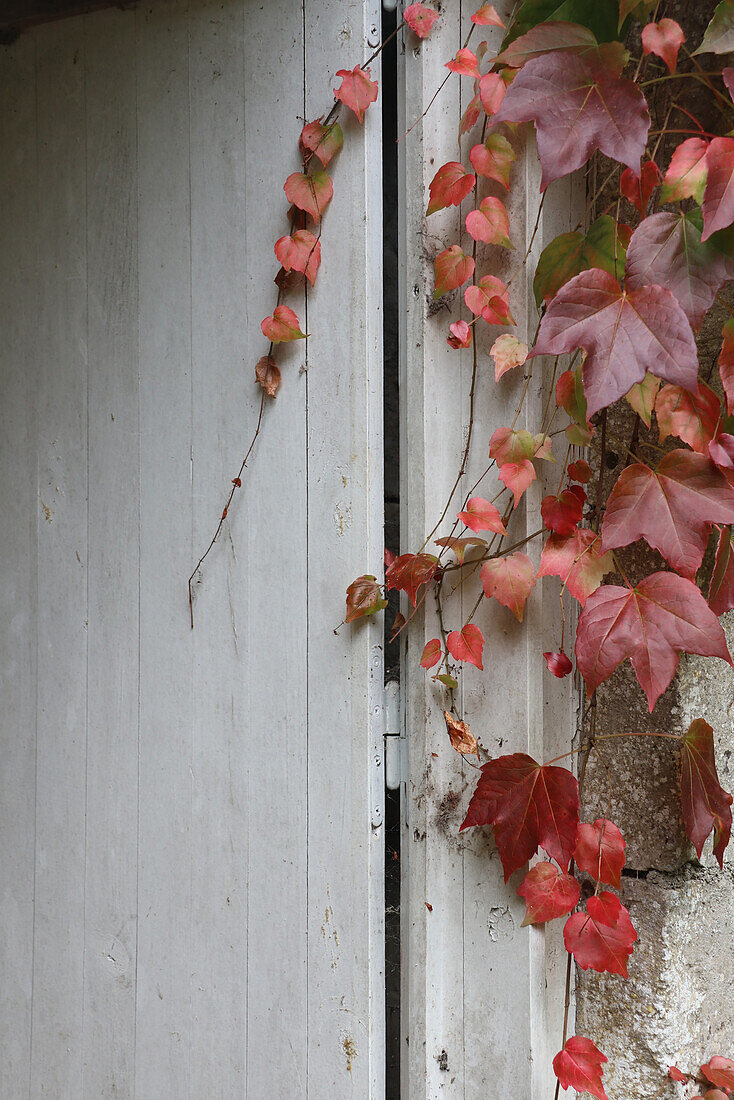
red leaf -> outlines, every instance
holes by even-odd
[[[611,553],[601,554],[601,537],[589,528],[578,528],[571,535],[565,538],[554,534],[549,537],[542,552],[538,577],[554,575],[560,577],[571,595],[584,605],[591,594],[598,589],[605,573],[613,568]]]
[[[567,472],[570,480],[579,482],[585,484],[589,482],[592,476],[592,472],[591,468],[586,460],[581,459],[577,461],[569,464]]]
[[[438,18],[438,13],[430,8],[421,3],[414,3],[404,9],[403,16],[404,20],[418,37],[424,39],[430,34],[434,24]]]
[[[481,109],[480,99],[477,93],[471,100],[467,106],[462,116],[459,128],[459,138],[472,129],[478,120]]]
[[[589,874],[599,882],[605,883],[621,889],[621,873],[625,863],[625,841],[619,828],[612,822],[606,819],[598,819],[592,824],[580,823],[578,837],[574,858],[580,870]]]
[[[513,492],[514,501],[513,508],[517,507],[524,493],[537,475],[533,463],[528,459],[524,459],[519,462],[511,462],[501,465],[498,474],[501,481]]]
[[[470,76],[476,79],[480,78],[476,55],[469,48],[461,48],[457,53],[454,59],[446,63],[446,67],[456,74]]]
[[[704,454],[708,452],[708,446],[716,434],[721,412],[719,399],[714,392],[701,382],[695,391],[689,392],[677,386],[667,385],[662,387],[656,399],[655,411],[662,443],[670,434],[678,437],[698,452]]]
[[[541,191],[545,189],[551,181],[582,167],[597,148],[606,155],[625,164],[636,172],[645,149],[650,122],[646,101],[634,82],[621,77],[625,52],[619,43],[607,43],[594,50],[590,49],[583,53],[551,53],[528,61],[508,89],[501,107],[494,117],[495,122],[513,122],[534,121],[542,172]]]
[[[707,1079],[713,1084],[729,1091],[734,1090],[734,1060],[719,1056],[713,1056],[709,1063],[701,1066],[701,1071]]]
[[[274,398],[281,383],[281,373],[271,356],[263,356],[257,363],[255,367],[255,376],[257,381],[269,397]]]
[[[276,243],[274,247],[276,257],[286,272],[293,270],[304,273],[313,286],[317,271],[321,261],[321,243],[309,230],[297,230],[292,235],[281,237]]]
[[[479,80],[479,94],[481,104],[486,114],[491,117],[498,111],[506,94],[507,86],[500,75],[496,73],[487,73]]]
[[[387,566],[385,577],[387,588],[405,591],[412,603],[416,607],[418,591],[422,585],[430,582],[435,575],[438,565],[438,559],[433,555],[422,553],[416,555],[407,553],[395,558]]]
[[[355,580],[347,589],[346,603],[347,611],[345,622],[349,623],[359,618],[372,615],[387,606],[387,602],[382,595],[382,589],[376,582],[376,578],[371,575],[363,575]]]
[[[700,229],[683,213],[661,212],[644,219],[632,235],[627,254],[626,285],[630,290],[650,284],[664,286],[674,294],[694,329],[699,328],[719,289],[726,281],[734,277],[734,261],[711,244],[702,242]]]
[[[515,154],[508,140],[503,135],[491,133],[487,136],[483,144],[477,144],[470,150],[470,160],[477,174],[486,178],[492,179],[502,185],[505,189],[509,189],[510,169],[516,158]]]
[[[620,178],[620,191],[636,208],[644,218],[652,194],[660,178],[660,172],[654,161],[649,160],[642,164],[639,175],[628,167],[623,171]]]
[[[503,334],[496,339],[490,349],[490,353],[495,363],[495,380],[497,383],[504,374],[513,369],[524,364],[527,358],[528,346],[510,334]]]
[[[470,327],[467,322],[460,320],[449,325],[450,334],[447,338],[447,342],[453,349],[467,348],[471,345],[472,337],[472,332]]]
[[[561,536],[566,536],[572,533],[582,518],[586,494],[580,486],[573,486],[561,492],[558,496],[549,495],[545,497],[541,504],[541,514],[545,527],[549,530]]]
[[[734,523],[734,490],[708,457],[679,448],[664,456],[655,471],[638,462],[626,467],[616,483],[608,500],[602,526],[602,544],[604,551],[625,546],[642,538],[659,551],[675,570],[693,579],[702,562],[713,522]]]
[[[323,212],[333,196],[333,187],[331,179],[325,171],[319,170],[311,174],[305,173],[292,173],[287,179],[284,185],[284,190],[289,202],[307,213],[315,223],[318,223]]]
[[[343,146],[343,132],[338,122],[334,121],[325,126],[319,119],[304,126],[299,141],[299,145],[304,155],[311,153],[316,155],[325,168]]]
[[[464,295],[466,305],[475,316],[481,315],[488,324],[506,325],[515,323],[509,310],[508,293],[507,287],[498,277],[491,275],[482,276],[477,285],[473,285],[467,288]]]
[[[490,245],[497,245],[508,248],[512,247],[509,238],[509,219],[506,208],[500,199],[493,196],[488,196],[483,199],[478,207],[467,214],[465,221],[467,231],[474,240]]]
[[[459,245],[452,245],[437,256],[434,264],[435,270],[435,283],[434,298],[438,298],[460,286],[473,275],[475,263],[471,256],[465,254]]]
[[[734,555],[732,551],[732,526],[719,528],[719,538],[714,567],[709,590],[708,599],[709,606],[714,613],[719,616],[734,608]]]
[[[734,411],[734,318],[730,318],[724,325],[722,330],[723,342],[718,361],[718,366],[726,401],[727,414],[731,416]]]
[[[451,205],[458,206],[469,193],[474,185],[476,178],[472,173],[467,173],[460,162],[448,162],[438,170],[429,186],[430,201],[427,210],[427,216]]]
[[[343,79],[339,89],[334,89],[335,98],[342,102],[355,113],[360,123],[364,121],[364,113],[377,98],[378,94],[378,83],[370,79],[370,70],[357,66],[352,70],[339,70],[336,75]]]
[[[477,10],[471,17],[472,23],[479,25],[484,25],[497,26],[504,29],[505,24],[499,16],[494,7],[487,3],[480,6]]]
[[[632,952],[637,935],[627,910],[615,895],[608,891],[604,891],[598,896],[591,896],[587,903],[587,911],[573,914],[566,923],[564,930],[564,942],[567,950],[582,969],[592,969],[601,973],[607,972],[628,978],[627,961]]]
[[[734,139],[727,137],[717,137],[711,141],[706,154],[707,174],[702,204],[703,221],[704,229],[702,235],[704,241],[713,233],[730,225],[734,219]]]
[[[698,359],[694,337],[684,312],[671,292],[661,286],[645,286],[630,292],[622,291],[614,277],[598,268],[576,275],[562,288],[550,303],[541,322],[538,339],[529,357],[544,354],[556,355],[582,347],[587,353],[582,373],[589,417],[625,394],[635,382],[641,382],[648,371],[672,383],[694,390],[697,384]]]
[[[592,31],[581,25],[559,20],[548,20],[537,25],[524,34],[518,37],[501,53],[495,59],[495,63],[501,63],[513,68],[521,68],[527,61],[545,54],[563,51],[584,52],[597,47],[597,41]]]
[[[681,805],[686,832],[700,859],[704,843],[713,830],[714,836],[714,853],[722,869],[724,852],[730,840],[732,825],[732,796],[720,786],[717,774],[712,727],[702,719],[695,719],[683,739],[681,755]],[[722,1084],[726,1083],[708,1076],[713,1084]],[[734,1088],[734,1082],[729,1087]]]
[[[661,192],[661,202],[679,201],[692,196],[699,204],[702,203],[707,173],[707,159],[708,141],[702,138],[690,137],[682,142],[673,153],[668,169],[664,177]]]
[[[441,639],[435,638],[426,643],[420,661],[420,665],[425,669],[429,669],[435,666],[441,660],[442,652]]]
[[[602,1054],[591,1040],[580,1036],[574,1036],[568,1039],[562,1051],[557,1054],[553,1061],[554,1072],[564,1089],[573,1088],[581,1092],[587,1092],[601,1100],[609,1100],[602,1085],[603,1065],[608,1059]]]
[[[273,315],[266,318],[261,322],[261,329],[265,337],[273,343],[286,342],[306,338],[306,334],[301,331],[297,315],[288,306],[280,305],[275,308]]]
[[[464,661],[475,665],[478,669],[483,670],[482,657],[484,639],[481,631],[476,625],[469,623],[464,626],[461,631],[451,631],[447,637],[447,647],[452,656],[457,660]]]
[[[540,846],[567,871],[576,841],[579,807],[577,780],[569,770],[552,765],[541,766],[527,754],[517,753],[496,758],[484,765],[461,829],[482,825],[494,825],[495,838],[507,881],[513,872],[529,861]]]
[[[444,716],[448,734],[452,747],[461,755],[479,755],[477,742],[470,729],[468,724],[453,717],[448,711],[444,710]]]
[[[649,23],[644,26],[641,35],[644,55],[654,54],[663,60],[671,73],[675,72],[678,54],[681,46],[686,39],[682,29],[676,21],[669,18],[664,18],[655,23]]]
[[[579,901],[581,890],[580,884],[576,878],[562,871],[552,863],[542,860],[530,870],[517,890],[517,894],[526,900],[526,914],[522,926],[533,924],[541,924],[569,913]]]
[[[731,664],[722,627],[694,583],[673,573],[659,572],[647,577],[634,588],[604,585],[590,596],[579,618],[576,643],[577,665],[587,684],[589,695],[606,680],[625,658],[630,657],[637,678],[647,697],[650,711],[673,679],[681,651],[719,657]]]
[[[544,657],[549,671],[558,678],[563,678],[571,672],[573,668],[572,662],[564,652],[544,652]]]
[[[530,557],[520,552],[515,552],[504,557],[491,559],[483,564],[481,570],[481,579],[485,596],[489,598],[494,597],[500,603],[511,610],[518,620],[522,622],[525,603],[535,582],[535,569]]]
[[[671,1066],[668,1070],[668,1076],[670,1079],[679,1083],[686,1083],[688,1079],[686,1075],[681,1072],[677,1067]]]
[[[459,512],[456,517],[467,527],[476,532],[483,531],[490,531],[502,535],[507,533],[498,509],[491,503],[480,497],[472,497],[467,501],[466,510]]]

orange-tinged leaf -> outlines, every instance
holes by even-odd
[[[709,588],[708,599],[709,606],[714,613],[719,616],[734,608],[734,557],[732,539],[733,526],[719,527],[719,537],[714,568]]]
[[[359,65],[352,70],[338,70],[337,77],[342,77],[342,82],[339,88],[334,90],[335,97],[353,111],[361,124],[364,119],[364,115],[369,106],[378,98],[378,84],[370,78],[370,69],[362,69]]]
[[[478,208],[470,211],[466,217],[466,229],[473,239],[489,245],[497,245],[508,248],[513,248],[509,239],[509,219],[506,208],[500,199],[493,196],[483,198]]]
[[[650,711],[674,677],[681,652],[719,657],[732,664],[722,627],[694,583],[673,573],[658,572],[648,576],[633,588],[613,585],[602,586],[588,598],[579,618],[575,648],[578,668],[586,682],[589,695],[627,658],[631,660],[637,679],[646,694]]]
[[[512,491],[514,500],[514,508],[516,508],[525,492],[537,475],[532,460],[524,459],[518,462],[509,462],[501,465],[498,472],[499,479]]]
[[[734,1060],[725,1057],[717,1056],[713,1056],[708,1063],[701,1066],[701,1071],[708,1081],[717,1086],[730,1091],[734,1090]]]
[[[671,73],[675,72],[678,54],[681,46],[686,40],[683,30],[675,20],[668,18],[664,18],[655,23],[649,23],[644,26],[641,33],[643,54],[648,55],[652,53],[663,60]]]
[[[286,342],[306,338],[306,334],[300,330],[300,324],[294,311],[285,305],[280,305],[275,308],[273,315],[266,318],[261,322],[261,329],[265,337],[273,343]]]
[[[303,154],[313,154],[317,156],[325,168],[343,146],[343,133],[341,127],[336,120],[327,125],[323,124],[321,120],[316,120],[305,125],[300,136],[299,145]]]
[[[346,602],[347,612],[345,622],[349,623],[359,618],[373,615],[387,606],[387,600],[383,599],[382,589],[373,575],[363,575],[355,580],[347,589]]]
[[[457,518],[467,527],[476,532],[483,531],[490,531],[504,536],[507,532],[498,509],[492,503],[481,497],[472,497],[467,501],[466,509],[457,513]]]
[[[263,356],[257,363],[255,367],[255,376],[257,381],[270,398],[274,398],[281,383],[281,373],[275,362],[271,356]]]
[[[668,1076],[670,1079],[679,1083],[687,1083],[688,1077],[675,1066],[671,1066],[668,1070]]]
[[[506,93],[507,87],[501,76],[496,73],[486,73],[479,81],[479,93],[481,105],[487,116],[494,116],[499,109]]]
[[[578,782],[569,770],[553,765],[540,765],[531,757],[521,752],[496,758],[484,765],[461,829],[492,824],[506,883],[513,872],[529,861],[540,847],[567,872],[576,842],[579,816]]]
[[[449,327],[450,334],[447,338],[447,342],[453,349],[467,348],[471,345],[472,337],[472,332],[470,327],[466,321],[460,320],[457,322],[452,323]]]
[[[484,638],[480,629],[474,624],[468,623],[459,631],[451,631],[447,637],[447,647],[454,659],[474,664],[478,669],[483,670],[482,655],[484,644]]]
[[[608,891],[604,891],[598,896],[593,896],[588,899],[586,912],[575,913],[568,920],[564,928],[564,942],[567,950],[582,969],[593,969],[598,972],[616,974],[628,978],[627,961],[633,950],[633,944],[638,938],[627,910],[615,895]]]
[[[474,185],[476,178],[472,173],[467,173],[460,161],[448,162],[439,168],[429,186],[430,201],[426,212],[428,216],[446,207],[459,205],[469,193]]]
[[[598,819],[592,824],[580,823],[574,858],[579,869],[589,874],[599,882],[621,889],[621,875],[625,862],[625,843],[622,833],[614,823],[606,819]]]
[[[448,711],[444,710],[444,716],[448,733],[452,746],[459,754],[478,755],[478,745],[476,739],[473,735],[468,724],[453,717]]]
[[[473,51],[467,48],[458,49],[456,56],[450,61],[446,63],[446,67],[451,71],[460,75],[465,75],[470,76],[476,79],[480,79],[480,73],[478,68],[477,59]]]
[[[519,366],[523,365],[527,358],[528,350],[528,345],[520,341],[514,336],[510,334],[503,334],[496,339],[490,349],[490,353],[495,363],[495,379],[496,383],[507,372]]]
[[[438,13],[432,9],[421,3],[414,3],[405,8],[403,15],[404,20],[415,34],[420,38],[425,39],[430,33],[434,24],[438,18]]]
[[[481,316],[489,324],[505,325],[515,323],[510,312],[507,287],[498,277],[491,275],[485,275],[480,279],[478,284],[468,287],[465,292],[464,297],[466,305],[475,316]]]
[[[526,913],[522,925],[541,924],[569,913],[579,901],[581,890],[580,883],[575,877],[564,872],[548,861],[541,861],[529,870],[516,893],[525,899]]]
[[[292,235],[281,237],[276,243],[274,247],[276,257],[286,272],[293,270],[304,273],[313,286],[317,271],[321,261],[321,245],[319,240],[314,234],[307,230],[297,230]]]
[[[504,29],[505,24],[502,20],[493,6],[487,3],[482,5],[472,14],[471,19],[472,23],[484,26],[496,26]]]
[[[590,595],[599,588],[604,575],[613,568],[612,552],[601,553],[601,537],[589,528],[577,528],[572,534],[564,538],[554,534],[549,537],[543,549],[538,576],[558,576],[571,594],[583,606]]]
[[[518,620],[522,622],[525,604],[532,588],[536,583],[534,566],[530,558],[522,552],[518,551],[503,557],[491,559],[483,564],[481,570],[481,579],[484,593],[487,598],[494,598],[505,607],[509,608]]]
[[[385,576],[387,588],[405,591],[412,603],[416,606],[418,592],[422,585],[429,583],[435,575],[438,565],[438,559],[433,555],[423,553],[417,554],[407,553],[395,558],[387,565]]]
[[[681,804],[686,833],[700,858],[704,843],[713,830],[714,837],[714,853],[722,869],[724,852],[730,840],[732,825],[732,796],[720,786],[717,774],[712,727],[702,719],[695,719],[682,741],[681,762]],[[726,1083],[709,1077],[713,1085]],[[729,1087],[734,1088],[734,1081]]]
[[[456,289],[470,278],[474,271],[475,263],[472,256],[465,254],[459,245],[452,245],[437,256],[434,263],[435,271],[435,283],[434,298],[439,298],[450,291]]]
[[[470,150],[470,161],[477,174],[486,178],[494,180],[506,189],[510,187],[510,170],[516,156],[510,143],[503,135],[492,133],[487,136],[483,144],[477,144]]]
[[[634,172],[628,167],[622,173],[620,179],[620,191],[636,208],[643,218],[646,213],[649,202],[655,188],[660,179],[660,172],[654,161],[648,160],[642,164],[639,174]]]
[[[608,1059],[595,1045],[591,1040],[580,1036],[573,1036],[567,1040],[562,1051],[557,1054],[553,1061],[554,1072],[564,1089],[573,1088],[580,1093],[586,1092],[600,1100],[608,1100],[602,1081],[603,1065]]]
[[[476,547],[481,547],[486,549],[487,545],[486,540],[476,537],[464,537],[446,536],[434,540],[437,545],[450,549],[454,552],[459,563],[463,563],[466,551],[471,548]]]
[[[321,170],[311,173],[293,173],[287,178],[284,188],[286,196],[291,203],[308,214],[315,223],[319,222],[323,212],[333,196],[333,187],[331,179],[325,171]]]
[[[678,448],[665,456],[654,471],[640,462],[627,466],[618,479],[607,502],[602,528],[602,546],[605,551],[624,546],[643,538],[666,559],[675,570],[692,579],[701,565],[713,522],[734,524],[734,490],[708,457]]]
[[[692,137],[683,141],[674,152],[663,180],[660,197],[663,203],[682,200],[692,196],[700,205],[703,197],[707,174],[707,163],[706,156],[709,143],[704,138]]]
[[[433,667],[440,661],[442,653],[441,639],[435,638],[427,642],[424,648],[420,661],[420,665],[425,669],[429,669]]]
[[[502,427],[495,430],[490,440],[489,455],[500,465],[506,462],[516,462],[528,458],[548,456],[540,453],[549,437],[543,436],[533,436],[525,429],[516,430],[511,428]]]
[[[693,393],[675,385],[663,385],[659,392],[655,404],[655,411],[660,434],[660,442],[673,435],[685,442],[696,451],[703,454],[708,453],[708,446],[717,433],[721,410],[719,397],[707,386],[700,382]]]

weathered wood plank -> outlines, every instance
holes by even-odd
[[[34,974],[31,1064],[31,1095],[82,1095],[82,1062],[85,850],[88,527],[87,502],[87,300],[85,186],[84,53],[80,22],[72,20],[53,28],[39,41],[37,78],[39,247],[38,358],[36,362],[38,495],[38,621],[37,738]]]
[[[139,348],[140,362],[140,764],[138,886],[139,921],[137,987],[136,1096],[191,1096],[191,1030],[192,758],[193,673],[192,640],[184,591],[193,558],[191,459],[192,436],[191,315],[188,4],[185,0],[163,0],[136,13],[138,113]]]
[[[89,617],[88,712],[84,996],[84,1097],[133,1096],[134,1081],[137,914],[139,625],[139,448],[137,224],[137,129],[135,72],[135,18],[133,13],[106,12],[85,23],[89,400]]]
[[[333,167],[335,193],[322,233],[323,264],[314,292],[309,292],[307,386],[308,418],[308,780],[309,1082],[310,1096],[384,1097],[384,998],[382,774],[383,694],[382,623],[378,618],[332,633],[344,616],[344,590],[357,575],[379,569],[382,556],[381,129],[379,107],[372,107],[362,127],[348,110],[340,114],[346,142]],[[329,104],[338,69],[353,69],[379,44],[380,4],[358,0],[306,0],[306,117],[319,117]],[[372,64],[372,77],[379,77],[379,63]]]
[[[0,588],[0,691],[3,713],[0,779],[0,926],[4,930],[3,975],[0,984],[0,1017],[4,1021],[0,1081],[0,1095],[26,1096],[29,1086],[33,960],[36,731],[36,611],[38,498],[35,453],[37,273],[37,246],[35,84],[35,43],[28,38],[0,63],[0,161],[5,168],[0,175],[0,236],[3,242],[3,263],[0,269],[0,328],[5,336],[0,347],[1,400],[0,405],[0,558],[2,569]]]

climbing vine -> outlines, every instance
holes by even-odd
[[[527,925],[563,919],[568,964],[564,1031],[553,1065],[558,1089],[574,1088],[604,1100],[604,1055],[588,1037],[567,1035],[571,964],[624,977],[638,935],[618,893],[625,861],[625,838],[611,819],[581,822],[581,789],[594,747],[617,737],[662,737],[678,743],[681,811],[687,834],[699,857],[709,836],[720,866],[731,835],[733,798],[718,782],[712,726],[699,717],[682,737],[660,732],[605,733],[596,723],[595,692],[628,658],[651,711],[674,678],[681,652],[732,661],[718,616],[734,607],[734,313],[720,294],[734,273],[734,69],[701,63],[734,50],[734,0],[721,0],[698,48],[689,50],[683,29],[652,0],[523,0],[506,27],[491,3],[478,7],[462,48],[446,63],[447,79],[465,80],[474,91],[458,127],[468,155],[440,166],[430,184],[425,216],[453,206],[462,209],[462,233],[435,257],[434,297],[453,311],[445,336],[451,349],[471,349],[473,369],[466,447],[445,507],[422,545],[396,555],[386,550],[384,580],[367,573],[348,586],[345,622],[351,623],[386,609],[390,589],[404,593],[413,609],[393,622],[393,637],[403,632],[429,597],[436,603],[440,635],[427,642],[419,661],[443,696],[448,737],[456,752],[479,758],[477,781],[462,828],[492,827],[506,881],[538,856],[516,891],[525,901]],[[542,653],[549,674],[563,679],[576,668],[587,686],[591,718],[580,749],[578,775],[555,760],[541,764],[522,752],[490,758],[457,709],[458,678],[470,665],[482,672],[485,639],[474,619],[484,600],[495,600],[519,620],[541,577],[558,584],[562,623],[557,651]],[[303,127],[299,145],[303,163],[283,184],[290,209],[288,233],[275,242],[277,301],[260,328],[270,347],[254,368],[262,396],[255,434],[231,488],[213,538],[188,581],[193,627],[194,585],[224,522],[262,424],[263,410],[280,385],[279,344],[306,338],[299,317],[284,301],[290,289],[316,280],[322,259],[319,227],[334,192],[329,170],[344,141],[338,117],[344,108],[361,121],[379,93],[369,68],[386,42],[363,64],[339,72],[331,110]],[[498,250],[513,247],[507,205],[521,124],[534,125],[543,196],[551,183],[594,162],[605,178],[589,199],[595,219],[555,238],[540,254],[532,280],[539,322],[529,346],[513,334],[510,287],[529,261],[544,199],[528,249],[507,282],[493,273]],[[487,327],[496,333],[490,352],[496,383],[509,374],[519,390],[514,420],[477,440],[473,398],[480,366],[477,334]],[[670,1067],[671,1080],[700,1086],[708,1100],[734,1093],[734,1060],[717,1055],[699,1069]],[[558,469],[557,490],[543,498],[534,535],[513,539],[513,516],[543,465]],[[517,427],[537,361],[552,362],[553,384],[535,432]],[[696,337],[716,301],[733,316],[723,326],[716,370],[700,363]],[[425,40],[441,15],[430,6],[412,3],[397,31]],[[685,89],[703,86],[721,118],[720,134],[705,129],[690,108]],[[658,567],[638,577],[623,556],[625,547],[644,542]],[[620,402],[634,411],[634,429],[629,440],[616,439],[609,411]],[[474,585],[477,601],[464,621],[453,621],[452,592]],[[471,489],[464,485],[470,450],[488,445],[487,467]],[[611,486],[604,485],[608,443],[623,455],[623,467]],[[477,39],[487,26],[505,31],[498,54]],[[579,607],[574,644],[566,636],[567,600]],[[525,551],[532,540],[543,541],[538,569]],[[595,470],[579,451],[598,457]]]

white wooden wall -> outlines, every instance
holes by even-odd
[[[274,306],[274,240],[287,230],[283,179],[298,166],[296,144],[302,121],[328,110],[336,69],[356,65],[376,41],[377,0],[152,0],[126,12],[114,10],[40,27],[0,53],[0,506],[2,725],[0,800],[0,1097],[55,1100],[382,1097],[382,830],[370,820],[382,805],[371,775],[382,744],[380,623],[332,634],[343,616],[344,588],[382,552],[379,111],[370,111],[364,130],[348,121],[346,147],[334,165],[335,195],[323,232],[324,261],[316,291],[292,303],[312,335],[281,358],[284,380],[220,543],[207,562],[196,598],[196,629],[189,629],[185,579],[210,536],[256,419],[259,395],[251,375],[264,346],[258,323]]]
[[[423,623],[410,632],[404,669],[404,719],[410,760],[403,836],[404,895],[401,933],[405,953],[402,998],[403,1041],[409,1055],[404,1062],[403,1095],[412,1100],[472,1100],[510,1096],[546,1100],[553,1096],[552,1057],[561,1046],[565,955],[557,933],[521,927],[525,907],[514,892],[522,877],[516,874],[507,887],[489,829],[458,834],[478,774],[450,749],[441,712],[445,700],[417,663],[425,641],[439,634],[433,601],[429,601]],[[403,335],[401,391],[403,414],[402,549],[419,547],[440,516],[461,462],[469,419],[471,351],[459,353],[446,345],[449,313],[429,314],[435,253],[459,240],[467,205],[425,218],[429,182],[441,164],[456,157],[459,120],[473,92],[472,81],[453,77],[426,116],[403,141],[402,301],[407,321]],[[574,687],[547,674],[541,652],[559,646],[557,587],[552,583],[533,591],[522,625],[494,601],[485,601],[476,619],[485,636],[484,674],[467,666],[457,705],[492,756],[521,750],[545,761],[568,748],[575,728]],[[446,3],[432,36],[420,45],[409,35],[403,63],[401,133],[419,118],[447,73],[444,64],[465,42],[476,0]],[[486,328],[481,338],[474,441],[465,483],[441,534],[447,534],[465,493],[487,466],[489,437],[497,427],[511,424],[522,384],[512,373],[496,384],[488,349],[500,330]],[[549,188],[528,268],[512,285],[511,305],[521,338],[531,343],[538,317],[532,294],[532,277],[539,252],[558,233],[574,227],[584,206],[563,180]],[[479,247],[480,272],[510,277],[528,247],[539,203],[539,168],[532,147],[514,166],[509,206],[514,253]],[[519,426],[537,431],[550,374],[536,369]],[[524,505],[512,521],[513,542],[536,530],[543,487],[537,480],[526,494],[533,515],[526,520]],[[476,600],[476,585],[449,605],[447,628],[460,628]],[[478,27],[472,45],[486,38],[496,52],[503,32],[493,27]],[[496,5],[506,19],[514,5],[506,0]],[[463,138],[464,163],[476,136]],[[536,540],[527,551],[537,563],[540,551]],[[490,477],[486,497],[494,496],[496,479]],[[559,471],[554,466],[549,483],[557,484]]]

